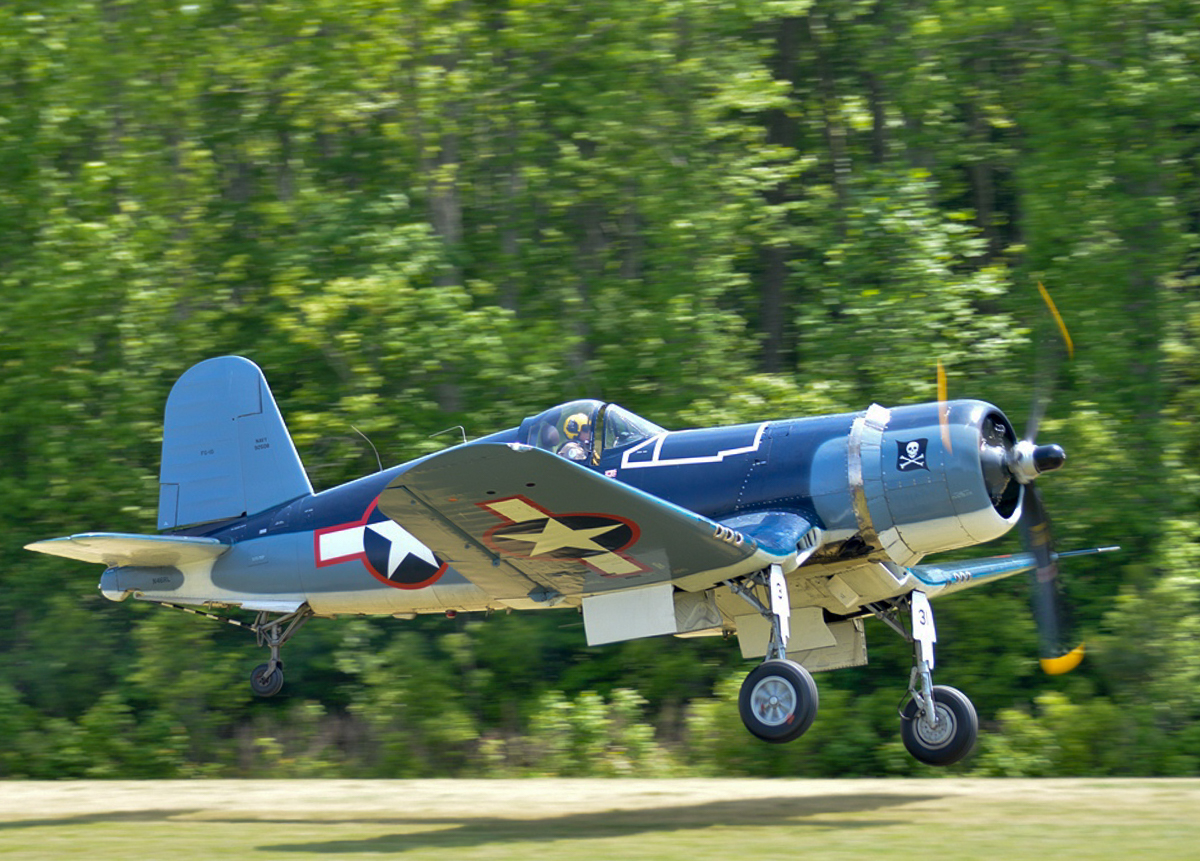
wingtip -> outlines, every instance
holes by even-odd
[[[1085,654],[1085,647],[1083,643],[1063,656],[1052,658],[1041,658],[1040,663],[1044,672],[1050,675],[1060,675],[1073,671],[1082,661]]]
[[[64,538],[46,539],[28,543],[23,546],[25,550],[54,555],[56,554],[56,548],[61,547],[63,542],[69,540],[69,536]]]

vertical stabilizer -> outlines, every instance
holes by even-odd
[[[212,359],[197,364],[182,375],[168,397],[164,419],[158,528],[164,530],[252,514],[311,493],[312,488],[262,371],[248,359],[230,356]]]

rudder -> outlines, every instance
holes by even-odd
[[[227,356],[200,362],[181,375],[167,399],[164,417],[158,528],[165,530],[248,515],[312,493],[312,487],[261,369],[243,357]]]

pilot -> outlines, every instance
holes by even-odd
[[[563,426],[563,432],[568,440],[556,451],[560,455],[575,462],[584,462],[588,458],[591,445],[592,433],[589,418],[585,413],[576,413],[567,418]]]

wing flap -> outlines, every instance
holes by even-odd
[[[523,595],[540,594],[545,596],[591,594],[668,581],[687,589],[704,589],[721,580],[758,570],[778,558],[735,530],[550,453],[523,446],[497,444],[459,446],[429,458],[397,477],[380,496],[379,508],[481,588]]]
[[[34,551],[85,562],[101,564],[111,567],[136,565],[149,567],[178,566],[195,562],[214,559],[227,551],[230,546],[215,539],[189,536],[163,536],[117,533],[85,533],[30,543],[24,548]]]

